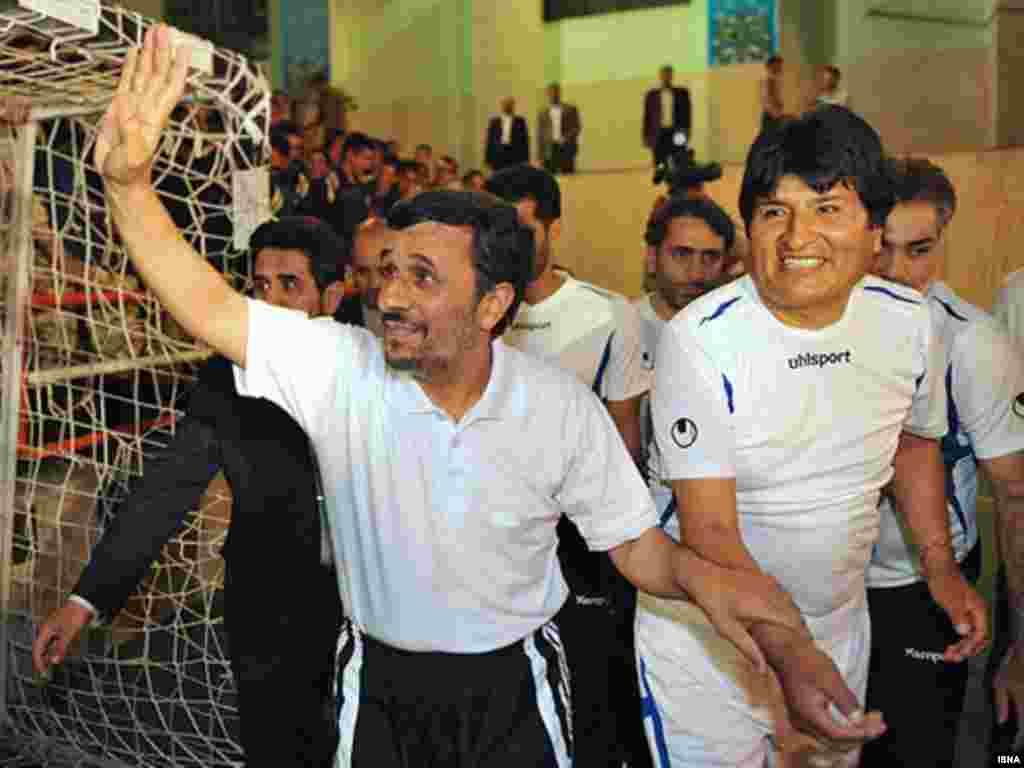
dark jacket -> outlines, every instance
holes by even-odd
[[[661,88],[656,88],[648,91],[645,96],[644,103],[643,128],[643,140],[645,145],[653,149],[657,143],[658,136],[662,128]],[[673,87],[673,129],[683,131],[689,140],[691,136],[691,102],[688,89],[680,87]]]
[[[500,116],[491,117],[488,127],[485,150],[485,161],[492,169],[497,170],[510,166],[529,162],[529,141],[527,124],[524,116],[514,115],[510,133],[510,143],[506,145],[501,143],[502,133],[502,122]]]

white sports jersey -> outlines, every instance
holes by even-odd
[[[1024,362],[1007,335],[988,314],[960,298],[941,282],[934,282],[929,289],[928,298],[935,323],[936,338],[942,347],[947,365],[944,380],[946,388],[949,430],[941,441],[946,477],[946,491],[952,541],[957,560],[962,561],[979,540],[976,513],[977,484],[977,460],[998,457],[1024,450]],[[881,535],[873,550],[867,585],[873,587],[901,586],[920,580],[919,560],[909,532],[905,530],[888,497],[883,497],[881,504]]]
[[[653,363],[643,343],[640,319],[634,307],[620,296],[567,276],[563,285],[551,296],[534,305],[522,304],[515,321],[504,337],[506,343],[572,372],[603,399],[610,401],[625,401],[642,394],[650,389]]]
[[[240,394],[269,398],[289,413],[312,438],[324,480],[341,595],[349,616],[368,634],[395,647],[413,651],[484,652],[515,643],[553,618],[568,594],[556,554],[556,523],[564,513],[576,524],[591,550],[607,550],[639,536],[657,520],[649,495],[603,405],[574,376],[498,342],[493,343],[491,375],[482,397],[458,423],[433,404],[413,378],[387,368],[380,341],[366,330],[250,301],[246,370],[234,369]]]
[[[1012,337],[1024,348],[1024,268],[1009,274],[999,294],[992,314],[1008,329]]]
[[[946,407],[937,345],[933,344],[930,314],[922,297],[912,290],[868,276],[854,288],[842,319],[825,329],[807,330],[785,326],[762,303],[749,275],[697,299],[671,321],[662,336],[652,400],[654,426],[666,479],[718,477],[736,479],[739,522],[745,545],[764,571],[778,579],[807,617],[823,617],[863,598],[865,571],[878,531],[878,495],[892,475],[892,461],[902,429],[932,439],[946,433]],[[678,537],[678,525],[671,514],[665,521],[668,532]]]
[[[654,440],[652,419],[649,396],[645,396],[642,402],[641,413],[641,436],[645,454],[644,465],[649,486],[659,514],[663,513],[671,501],[671,488],[661,483],[661,471],[657,445]],[[657,313],[653,305],[654,294],[650,292],[633,301],[640,317],[644,344],[650,355],[651,364],[656,368],[657,363],[656,354],[662,332],[667,324]]]

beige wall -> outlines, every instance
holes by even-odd
[[[957,189],[959,201],[958,211],[947,232],[943,276],[962,297],[989,310],[1005,274],[1024,265],[1024,148],[995,151],[959,153],[931,156],[950,176]],[[656,194],[647,172],[637,170],[619,173],[593,174],[563,179],[563,235],[555,250],[555,261],[570,268],[578,277],[632,296],[638,295],[641,289],[643,253],[642,230]],[[738,220],[737,199],[743,169],[737,165],[726,167],[723,179],[708,187],[708,192]]]

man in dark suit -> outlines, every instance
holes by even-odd
[[[145,473],[122,503],[115,518],[104,533],[71,596],[41,627],[32,652],[39,673],[62,660],[81,628],[96,616],[111,619],[120,611],[165,544],[180,529],[218,471],[223,470],[233,495],[231,519],[222,554],[225,560],[225,619],[231,668],[237,691],[241,743],[247,767],[326,766],[332,764],[338,738],[330,701],[335,647],[343,614],[327,534],[322,528],[318,468],[307,437],[290,416],[268,400],[239,397],[229,361],[217,356],[204,365],[170,445],[146,462]],[[312,219],[289,218],[262,224],[253,234],[255,296],[273,304],[321,316],[333,313],[343,290],[338,268],[348,261],[348,246],[323,223]]]
[[[643,139],[645,146],[652,150],[655,166],[659,165],[672,153],[673,149],[689,144],[691,137],[691,102],[688,89],[680,87],[672,87],[673,67],[666,65],[660,70],[661,86],[647,92],[644,99]]]
[[[539,157],[546,170],[553,174],[565,173],[570,174],[575,172],[575,161],[578,150],[578,138],[582,128],[578,110],[575,105],[562,102],[559,83],[551,83],[548,88],[550,104],[539,112],[537,121]]]
[[[525,118],[515,114],[515,103],[513,97],[506,97],[501,104],[501,113],[489,121],[485,150],[485,161],[495,172],[503,168],[529,162],[529,144],[528,129]]]

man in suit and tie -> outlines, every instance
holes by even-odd
[[[485,151],[485,161],[495,172],[506,167],[529,162],[529,141],[526,120],[521,116],[515,114],[515,100],[511,97],[506,97],[501,104],[501,114],[492,118],[489,123]]]
[[[672,153],[673,149],[689,143],[691,135],[691,102],[688,89],[680,87],[672,87],[673,68],[667,64],[660,71],[661,87],[648,90],[644,102],[643,135],[644,144],[653,152],[655,166],[659,165]],[[682,134],[682,139],[677,138],[678,134]]]
[[[553,174],[565,173],[570,174],[575,172],[575,162],[578,149],[578,138],[582,128],[578,110],[575,105],[562,102],[559,83],[553,83],[548,86],[549,106],[539,112],[537,121],[539,158],[547,171]]]

